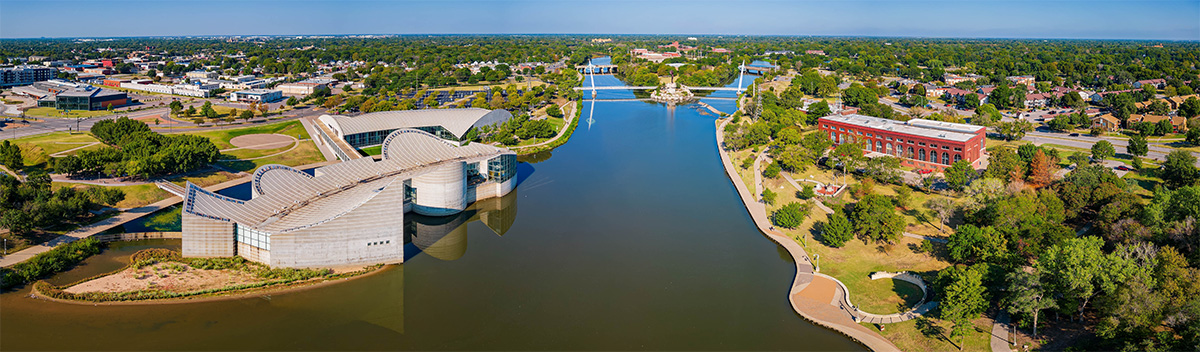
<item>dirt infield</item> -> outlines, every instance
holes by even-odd
[[[253,149],[272,149],[284,147],[292,144],[296,140],[292,137],[280,134],[251,134],[232,138],[229,142],[234,146],[238,148]]]

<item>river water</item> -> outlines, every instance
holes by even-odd
[[[53,303],[28,298],[28,289],[0,295],[0,350],[688,350],[863,350],[860,346],[831,331],[809,324],[793,312],[786,297],[795,272],[788,254],[756,230],[722,168],[714,140],[714,116],[694,105],[671,107],[643,102],[585,102],[584,119],[568,143],[550,152],[522,158],[518,191],[453,218],[417,219],[406,224],[416,233],[408,249],[415,253],[405,264],[348,282],[295,292],[212,302],[141,306],[90,306]],[[178,241],[145,241],[118,244],[72,271],[51,279],[59,285],[119,268],[128,254],[145,247],[178,247]],[[628,91],[600,91],[600,99],[634,97]],[[733,100],[710,99],[709,103],[726,112],[733,110]],[[613,76],[596,76],[597,85],[621,85]],[[714,96],[733,96],[733,92],[716,92]]]

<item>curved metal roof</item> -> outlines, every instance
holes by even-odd
[[[471,162],[485,160],[504,154],[514,154],[509,150],[479,143],[458,146],[423,131],[412,129],[400,129],[389,135],[383,147],[386,151],[383,160],[377,161],[371,158],[362,158],[317,168],[313,175],[284,165],[266,165],[255,171],[252,181],[252,199],[244,201],[223,196],[207,191],[191,183],[187,183],[183,212],[224,221],[230,221],[271,233],[284,233],[315,226],[350,212],[362,205],[386,188],[396,186],[398,182],[433,170],[433,166],[448,162]]]
[[[370,113],[351,117],[339,115],[323,115],[319,119],[338,132],[340,137],[359,133],[419,127],[440,126],[460,138],[472,127],[480,127],[506,121],[513,115],[503,109],[489,110],[478,108],[460,108],[458,109],[432,109],[388,111]]]

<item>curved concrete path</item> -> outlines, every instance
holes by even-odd
[[[840,307],[805,296],[801,294],[814,280],[814,269],[807,254],[801,246],[781,232],[772,229],[766,213],[766,209],[743,183],[722,144],[724,137],[723,128],[729,119],[720,119],[716,129],[716,141],[721,159],[727,174],[737,190],[742,202],[759,230],[765,235],[786,249],[792,257],[796,267],[796,275],[788,295],[790,303],[795,311],[805,319],[819,325],[832,329],[849,337],[874,351],[900,351],[896,346],[878,333],[858,324],[852,317],[849,307]]]

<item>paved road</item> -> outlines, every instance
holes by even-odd
[[[75,130],[77,125],[79,130],[88,130],[96,123],[103,120],[108,120],[123,116],[135,118],[158,115],[164,117],[169,116],[169,108],[157,108],[141,111],[82,119],[77,122],[75,118],[43,118],[42,121],[26,123],[19,119],[14,120],[13,124],[24,125],[18,128],[6,128],[0,129],[0,140],[19,138],[59,131]],[[196,125],[188,121],[182,121],[178,124],[170,125],[176,128],[167,128],[167,124],[161,126],[150,125],[154,131],[164,133],[188,131],[186,132],[239,128],[246,127],[246,124],[235,124],[220,126],[193,128],[179,128]],[[288,121],[302,117],[319,116],[326,113],[323,108],[312,107],[304,109],[285,112],[282,118],[269,121],[274,122]],[[250,122],[259,122],[266,121],[263,117],[250,120]]]
[[[1067,134],[1061,133],[1030,132],[1021,140],[1030,142],[1036,145],[1049,144],[1053,144],[1086,149],[1090,149],[1095,143],[1101,140],[1097,137],[1081,135],[1077,137],[1071,137]],[[1165,161],[1166,155],[1174,150],[1160,145],[1151,145],[1145,158],[1148,158],[1160,161]],[[1128,144],[1127,140],[1116,138],[1103,138],[1114,145],[1114,149],[1120,154],[1124,153]],[[1200,167],[1200,153],[1192,152],[1193,155],[1198,157],[1196,165]]]

